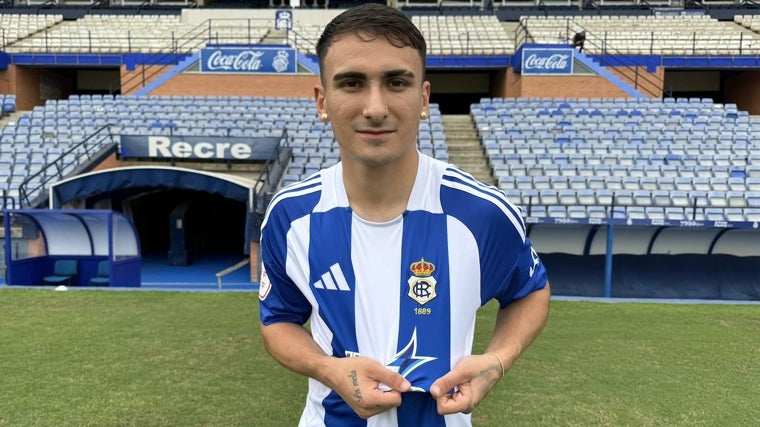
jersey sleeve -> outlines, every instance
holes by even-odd
[[[499,287],[496,297],[500,304],[501,309],[505,307],[515,300],[522,298],[534,291],[542,289],[546,286],[548,280],[546,270],[537,253],[533,247],[529,238],[526,238],[512,268]]]
[[[276,217],[277,211],[273,211],[266,225],[262,229],[261,246],[262,270],[259,293],[260,319],[263,325],[268,325],[283,322],[302,324],[306,323],[311,313],[311,306],[309,302],[287,273],[286,265],[287,261],[287,235],[289,223]]]
[[[473,235],[478,246],[480,267],[480,290],[481,304],[485,304],[496,297],[502,307],[545,286],[547,281],[546,271],[531,243],[519,208],[510,202],[502,191],[492,186],[481,183],[475,183],[471,176],[453,168],[449,168],[444,176],[441,194],[441,203],[445,212],[461,221]]]

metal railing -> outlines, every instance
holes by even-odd
[[[170,39],[164,39],[164,44],[160,43],[163,39],[154,39],[154,48],[161,51],[150,55],[138,67],[141,71],[133,72],[124,80],[112,82],[109,88],[111,94],[119,92],[126,94],[144,87],[161,74],[171,67],[175,66],[183,56],[192,54],[209,44],[257,44],[262,42],[262,37],[257,36],[255,29],[264,29],[269,30],[270,24],[259,19],[216,19],[205,21],[180,35],[172,33]],[[233,28],[245,30],[246,35],[233,34]]]
[[[215,275],[217,279],[218,289],[221,290],[222,288],[222,281],[223,277],[234,272],[243,267],[250,264],[250,259],[244,259],[239,262],[216,273]]]
[[[598,58],[600,65],[607,67],[612,67],[617,71],[616,75],[631,84],[633,88],[653,98],[662,98],[664,94],[667,95],[663,79],[654,74],[641,71],[645,66],[631,58],[629,54],[618,49],[613,43],[608,41],[604,36],[591,32],[572,19],[567,19],[566,34],[567,39],[571,40],[576,33],[585,32],[584,51]]]
[[[527,19],[520,19],[514,33],[515,41],[515,46],[518,47],[526,43],[534,43],[535,41],[527,27]]]
[[[16,199],[12,196],[8,195],[6,190],[1,188],[0,192],[0,196],[2,199],[2,209],[1,209],[3,212],[9,208],[14,209],[16,209]]]
[[[617,76],[631,84],[634,88],[651,97],[660,98],[666,93],[663,79],[649,72],[642,72],[643,64],[637,62],[630,57],[630,53],[618,49],[613,41],[607,39],[604,34],[593,33],[571,18],[566,18],[563,27],[558,27],[557,40],[569,45],[575,34],[585,32],[585,39],[583,47],[584,52],[597,58],[601,66],[614,67]],[[532,43],[536,41],[529,28],[530,17],[523,17],[515,31],[516,46],[518,47],[525,43]]]
[[[28,177],[19,185],[19,206],[24,207],[32,207],[38,199],[44,200],[47,196],[45,192],[51,182],[60,181],[83,165],[110,144],[114,144],[109,124],[99,128],[80,142],[75,144],[41,169]]]
[[[534,206],[550,207],[551,206],[601,206],[605,208],[606,218],[610,219],[614,218],[616,214],[623,212],[630,207],[649,208],[647,207],[662,208],[683,208],[686,216],[685,221],[702,221],[697,215],[699,213],[704,216],[706,209],[711,207],[707,196],[688,195],[688,199],[690,202],[690,206],[684,206],[680,204],[668,203],[657,203],[653,201],[651,204],[631,203],[620,203],[618,200],[618,193],[613,192],[610,197],[610,203],[594,204],[595,205],[574,204],[552,203],[548,204],[534,203],[534,198],[538,200],[540,196],[536,196],[532,195],[528,196],[528,201],[525,205],[525,217],[534,217]],[[729,208],[728,203],[723,207],[715,207],[721,209]],[[749,207],[745,202],[744,208]],[[569,219],[569,216],[564,217]]]
[[[276,190],[278,184],[284,173],[285,166],[291,157],[292,149],[283,143],[287,138],[287,130],[285,130],[279,143],[275,145],[273,153],[266,161],[257,179],[254,187],[255,189],[252,202],[251,211],[262,214],[265,212],[272,193]]]

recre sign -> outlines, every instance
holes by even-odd
[[[216,137],[183,136],[185,137],[150,135],[120,135],[119,152],[123,158],[151,158],[174,159],[214,159],[237,160],[263,160],[271,158],[275,148],[279,143],[279,137]]]
[[[159,136],[148,136],[148,149],[149,157],[160,157],[175,158],[224,159],[228,158],[244,160],[249,158],[252,151],[252,149],[249,145],[241,143],[218,142],[214,143],[210,142],[202,142],[192,143],[184,141],[178,141],[172,142],[169,137]]]

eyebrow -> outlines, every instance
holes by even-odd
[[[351,79],[366,80],[367,76],[366,73],[353,71],[347,71],[349,72],[338,73],[333,76],[333,81],[337,81],[345,79]],[[415,77],[414,72],[404,69],[399,69],[395,70],[390,70],[383,73],[383,77],[385,78],[406,77],[412,79]]]

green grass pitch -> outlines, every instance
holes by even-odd
[[[53,292],[45,290],[5,289],[0,290],[0,426],[296,426],[304,400],[306,380],[279,367],[264,351],[259,335],[256,293],[211,293],[83,291]],[[473,414],[474,426],[756,426],[760,415],[760,305],[726,305],[575,302],[553,301],[548,325],[540,337]],[[480,311],[474,351],[482,351],[492,327],[496,305],[490,304]]]

